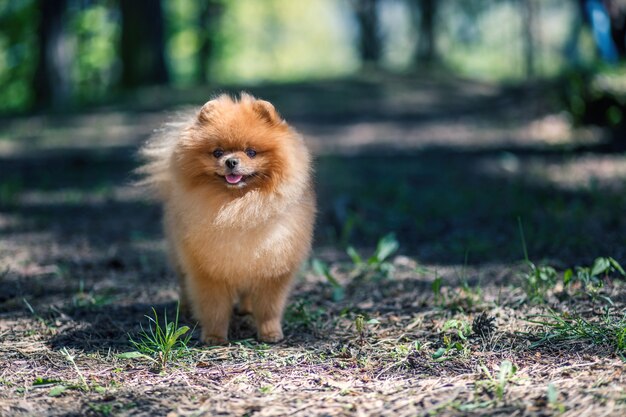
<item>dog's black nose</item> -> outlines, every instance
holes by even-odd
[[[239,164],[239,159],[235,158],[230,158],[226,160],[225,163],[228,168],[233,169]]]

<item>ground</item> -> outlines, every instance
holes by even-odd
[[[234,317],[230,345],[220,347],[200,346],[196,328],[186,348],[160,366],[158,358],[134,354],[154,308],[161,321],[176,317],[177,284],[165,261],[159,208],[131,186],[136,148],[170,116],[210,97],[209,89],[148,91],[118,104],[94,108],[70,115],[39,115],[5,118],[0,129],[0,416],[54,416],[373,415],[543,415],[592,416],[625,414],[626,299],[619,264],[626,265],[626,155],[604,145],[605,133],[596,128],[573,129],[549,86],[505,87],[460,80],[370,76],[357,79],[256,87],[252,92],[272,102],[304,136],[316,156],[316,181],[319,209],[313,253],[297,279],[285,318],[285,341],[275,345],[257,343],[248,317]],[[187,318],[179,324],[194,326]]]

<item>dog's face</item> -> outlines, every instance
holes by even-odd
[[[270,103],[244,94],[238,102],[227,96],[221,96],[205,104],[197,116],[195,124],[184,132],[175,153],[175,165],[185,181],[193,186],[210,187],[219,192],[235,192],[239,193],[254,189],[270,192],[275,190],[294,172],[294,165],[298,165],[298,157],[292,150],[294,133],[282,119]]]
[[[257,160],[253,160],[257,157],[258,153],[253,147],[247,147],[242,151],[235,151],[232,149],[225,149],[219,146],[215,148],[212,154],[216,160],[215,175],[223,178],[227,187],[242,188],[247,186],[249,182],[253,182],[256,178],[264,175],[262,167],[264,165]]]

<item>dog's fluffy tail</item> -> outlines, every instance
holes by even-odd
[[[138,155],[142,162],[141,166],[135,170],[135,175],[139,178],[133,183],[142,189],[153,198],[164,199],[169,195],[171,187],[171,183],[170,160],[177,142],[182,131],[188,124],[188,116],[185,117],[181,116],[177,120],[168,122],[154,133],[139,150]]]

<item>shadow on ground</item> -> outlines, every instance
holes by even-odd
[[[626,233],[624,171],[610,171],[603,176],[577,178],[577,163],[591,160],[592,172],[604,174],[603,161],[622,157],[608,152],[605,147],[553,145],[545,142],[513,147],[505,141],[487,146],[445,143],[404,150],[375,143],[353,147],[349,153],[333,154],[324,151],[322,140],[315,166],[319,209],[313,254],[327,260],[346,259],[345,248],[350,244],[367,255],[380,237],[394,231],[400,243],[400,252],[422,263],[442,266],[507,264],[523,258],[518,219],[522,222],[529,255],[533,260],[549,259],[557,268],[590,263],[596,256],[612,256],[621,261],[626,257],[623,237]],[[136,305],[105,307],[122,311],[95,311],[88,321],[112,315],[132,316],[135,324],[152,303],[145,296],[146,285],[172,295],[176,284],[166,268],[160,226],[160,208],[130,188],[138,145],[162,118],[160,112],[145,119],[122,106],[109,116],[106,109],[81,118],[52,119],[53,143],[20,136],[29,132],[18,119],[12,125],[16,140],[33,139],[32,145],[0,154],[0,235],[4,261],[12,273],[0,279],[1,311],[24,309],[20,299],[47,304],[84,292],[122,294],[136,293]],[[326,126],[348,126],[365,120],[414,126],[418,131],[423,122],[444,124],[468,117],[496,126],[502,118],[531,118],[546,110],[546,103],[523,104],[536,90],[502,89],[487,85],[458,82],[441,83],[400,79],[383,86],[373,81],[352,81],[256,88],[255,93],[274,101],[297,123]],[[89,143],[101,130],[115,136],[129,136],[124,144]],[[90,127],[101,117],[121,125]],[[82,137],[80,147],[72,143],[72,134]],[[39,135],[45,139],[47,130],[38,128]]]

